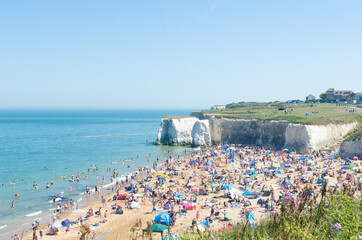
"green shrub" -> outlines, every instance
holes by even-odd
[[[187,240],[191,240],[216,239],[220,240],[263,239],[319,239],[362,239],[362,205],[361,200],[355,197],[354,191],[349,185],[345,185],[339,190],[334,189],[331,193],[327,191],[327,185],[325,181],[320,194],[313,195],[311,188],[306,187],[297,197],[285,190],[284,198],[280,208],[280,212],[276,213],[272,218],[263,220],[255,226],[245,223],[234,227],[231,231],[223,232],[217,232],[209,231],[202,233],[192,233],[183,235],[180,239]]]

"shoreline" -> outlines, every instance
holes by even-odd
[[[7,231],[0,234],[0,239],[10,239],[16,234],[20,237],[23,232],[24,234],[24,239],[29,239],[29,234],[32,230],[31,222],[38,221],[43,228],[51,223],[52,211],[56,210],[55,205],[50,205],[47,208],[24,215],[24,217],[29,217],[29,222],[24,223],[20,226],[16,227],[6,224],[2,226],[4,230],[7,229]],[[134,170],[129,169],[127,173],[122,173],[119,177],[115,178],[114,181],[106,184],[101,187],[102,193],[108,196],[112,193],[112,189],[115,184],[116,186],[116,181],[125,181],[126,177],[130,177],[134,173],[138,173],[138,169],[142,167],[148,167],[149,163],[144,161],[142,161],[140,165],[134,168]],[[80,197],[81,201],[75,201],[75,206],[78,205],[80,209],[86,208],[95,204],[99,200],[97,196],[93,195],[87,196],[85,191],[80,191],[75,194]],[[118,172],[121,163],[115,164],[110,160],[104,165],[108,168],[112,168],[112,165]],[[162,165],[165,158],[160,151],[160,155],[157,155],[161,162],[158,166]],[[67,211],[60,217],[64,218],[72,214],[72,211]],[[93,187],[90,192],[94,193],[95,189]],[[130,161],[131,157],[124,160]],[[137,159],[132,161],[137,162]],[[68,200],[72,198],[69,196]],[[94,172],[93,175],[98,173]],[[100,186],[100,183],[96,184]],[[37,217],[42,214],[44,215]],[[86,185],[81,183],[79,184]],[[51,212],[50,209],[53,209]],[[49,213],[46,211],[49,210]],[[118,168],[114,167],[118,166]],[[7,228],[11,227],[11,229]]]
[[[102,239],[131,239],[141,239],[140,227],[136,226],[140,217],[143,221],[143,227],[159,213],[166,212],[163,208],[163,200],[158,200],[156,204],[161,204],[161,210],[155,213],[151,213],[152,207],[152,199],[148,196],[146,191],[141,187],[139,191],[144,200],[139,200],[140,209],[130,209],[126,208],[127,204],[124,200],[111,201],[115,192],[108,193],[106,197],[107,201],[105,205],[98,199],[82,208],[84,212],[81,214],[71,212],[67,215],[62,216],[59,221],[69,218],[72,221],[82,215],[83,217],[89,208],[96,210],[102,207],[102,212],[108,211],[107,218],[107,222],[102,223],[103,217],[94,216],[85,221],[88,225],[99,224],[100,228],[90,232],[96,236],[102,236]],[[199,186],[202,182],[201,178],[204,168],[200,169],[196,167],[196,161],[202,163],[201,159],[207,160],[212,162],[226,160],[228,166],[215,168],[216,173],[215,176],[223,176],[222,172],[229,173],[227,177],[233,177],[237,179],[237,171],[247,171],[246,164],[238,170],[235,170],[233,163],[227,161],[231,159],[228,153],[224,154],[222,153],[215,157],[210,156],[210,152],[214,149],[210,147],[207,151],[201,150],[184,156],[180,158],[172,157],[172,161],[168,161],[161,163],[161,170],[151,171],[141,179],[137,179],[138,182],[143,182],[153,186],[157,184],[157,180],[153,175],[157,172],[162,174],[167,167],[173,167],[177,166],[181,171],[175,175],[170,175],[170,180],[174,179],[170,186],[168,182],[158,188],[158,192],[163,192],[168,189],[174,192],[182,192],[190,196],[192,188],[185,188],[187,184],[185,176],[190,175],[190,179],[195,180],[195,186]],[[195,216],[196,212],[200,212],[201,219],[209,215],[210,207],[203,208],[204,203],[208,203],[213,199],[217,199],[216,208],[220,208],[220,213],[222,210],[221,204],[229,204],[219,197],[220,192],[210,192],[207,196],[197,195],[196,211],[187,211],[191,214],[177,216],[176,226],[172,226],[171,231],[175,233],[182,231],[183,228],[188,226]],[[277,197],[280,192],[280,187],[273,188],[273,186],[280,184],[281,179],[291,176],[294,180],[298,181],[300,173],[296,172],[291,173],[283,168],[282,173],[274,178],[266,180],[257,176],[255,181],[261,183],[255,189],[271,186]],[[76,224],[70,228],[69,232],[55,236],[44,236],[44,239],[79,239],[78,233],[81,225]],[[253,211],[255,217],[259,220],[271,213],[261,211],[256,199],[250,199],[251,205],[248,211]],[[235,222],[240,221],[239,212],[244,207],[235,208],[226,208],[231,215],[231,219]],[[119,203],[125,212],[121,215],[110,214],[110,204]],[[329,161],[322,156],[314,159],[318,172],[322,170],[325,163]],[[328,169],[334,169],[341,165],[343,160],[334,160],[328,165]],[[213,230],[225,227],[224,224],[215,222],[212,227]],[[261,152],[260,156],[266,156],[271,150],[259,148]],[[251,149],[258,151],[257,148],[247,148],[239,150],[246,152]],[[124,185],[119,193],[125,193],[132,197],[134,197],[124,190]],[[153,177],[149,182],[145,181],[150,173]],[[295,159],[305,157],[304,155],[295,154]],[[175,205],[175,211],[180,210],[180,205]],[[283,158],[274,160],[282,164]],[[261,166],[268,166],[269,162],[263,162]],[[239,177],[239,181],[234,182],[234,185],[242,183]],[[32,234],[28,232],[25,239],[29,238]],[[299,162],[297,161],[292,163],[299,166]],[[47,226],[40,226],[45,230]],[[306,183],[300,183],[303,187]],[[241,159],[234,161],[242,162]],[[279,209],[276,205],[275,210]],[[133,233],[130,230],[135,229]]]

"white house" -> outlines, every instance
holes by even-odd
[[[226,105],[213,105],[215,106],[211,107],[211,110],[221,110],[226,108]]]
[[[313,95],[311,94],[306,97],[306,101],[308,101],[316,99],[317,98]]]

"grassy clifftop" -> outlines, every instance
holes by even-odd
[[[215,110],[195,112],[196,113],[211,114],[220,117],[238,119],[252,119],[275,120],[287,120],[291,122],[296,123],[319,125],[325,125],[331,123],[340,124],[361,121],[359,117],[362,113],[362,109],[352,106],[338,106],[335,104],[322,103],[316,104],[277,104],[271,105],[259,104],[261,105],[255,104],[242,108],[232,108],[221,110]],[[355,113],[350,113],[349,110],[355,110]]]

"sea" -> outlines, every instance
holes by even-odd
[[[61,196],[71,199],[81,207],[91,200],[84,194],[86,186],[100,186],[102,181],[106,189],[110,190],[112,186],[110,180],[111,174],[107,169],[116,169],[121,177],[146,165],[152,166],[156,159],[165,160],[169,155],[169,149],[175,154],[183,154],[192,149],[183,147],[158,146],[154,144],[163,115],[189,115],[192,110],[0,110],[0,239],[9,239],[10,234],[30,230],[32,222],[36,221],[43,222],[49,221],[55,208],[50,195]],[[83,177],[74,182],[69,181],[73,175],[84,174],[90,172],[87,179]],[[133,158],[124,165],[121,161]],[[65,176],[65,179],[57,179],[57,176]],[[15,202],[14,208],[10,208],[13,200]],[[37,191],[33,186],[34,183],[38,185]],[[54,185],[49,184],[53,178]],[[51,188],[46,188],[48,183]],[[19,197],[14,197],[17,192]],[[98,171],[93,172],[97,167]]]

